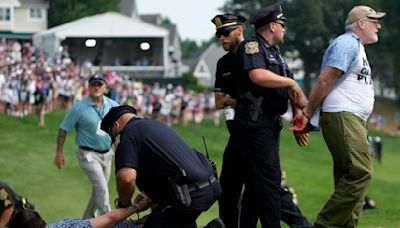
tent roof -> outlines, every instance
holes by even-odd
[[[168,30],[164,28],[148,23],[133,19],[122,14],[114,12],[109,12],[105,13],[86,17],[67,23],[63,24],[35,34],[34,37],[46,36],[52,34],[61,39],[77,37],[99,38],[114,37],[126,38],[137,37],[166,37],[168,34]]]

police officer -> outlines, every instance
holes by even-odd
[[[111,136],[116,145],[115,161],[117,189],[119,197],[118,202],[118,207],[126,207],[130,205],[136,184],[140,190],[145,192],[157,206],[152,211],[145,223],[144,227],[196,227],[196,218],[216,201],[221,191],[219,183],[215,177],[215,173],[209,160],[203,155],[192,148],[174,131],[164,124],[158,121],[136,118],[136,109],[126,105],[112,108],[102,121],[101,128]]]
[[[6,183],[0,182],[0,227],[6,227],[8,223],[12,220],[14,215],[25,208],[32,209],[33,205],[28,202],[27,199],[16,194]]]
[[[228,51],[225,55],[218,60],[217,64],[215,84],[214,88],[215,104],[217,109],[223,109],[226,122],[230,135],[227,145],[224,152],[220,180],[222,193],[219,199],[219,214],[227,228],[234,227],[238,228],[239,207],[240,199],[243,183],[242,172],[238,168],[241,164],[239,157],[239,152],[240,148],[235,134],[234,113],[234,108],[236,105],[236,97],[234,75],[235,57],[235,53],[240,43],[244,40],[243,31],[243,24],[247,19],[241,15],[233,14],[225,14],[221,15],[216,15],[211,21],[215,24],[216,30],[216,36],[219,40],[224,50]]]
[[[275,4],[259,11],[250,22],[255,25],[256,35],[242,42],[237,51],[236,70],[238,95],[235,113],[241,133],[240,140],[241,148],[247,149],[239,151],[245,177],[245,189],[243,193],[240,226],[248,228],[255,227],[259,218],[263,227],[280,227],[280,182],[281,176],[279,154],[279,145],[280,131],[282,127],[280,116],[287,111],[288,99],[291,100],[294,115],[298,118],[302,117],[301,109],[307,105],[307,99],[299,86],[293,79],[293,74],[289,71],[286,63],[276,46],[284,41],[286,17],[285,19],[280,5]],[[296,137],[300,145],[306,144],[308,139],[306,134],[297,134]]]

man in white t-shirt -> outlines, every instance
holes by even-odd
[[[345,23],[347,32],[335,39],[325,52],[319,77],[317,82],[310,95],[308,106],[303,111],[303,117],[296,120],[298,126],[292,129],[308,131],[311,117],[320,115],[320,122],[324,139],[332,155],[334,163],[334,171],[335,191],[320,212],[313,227],[353,227],[357,226],[359,215],[361,211],[364,197],[371,179],[372,171],[371,157],[369,151],[369,144],[367,140],[367,120],[372,111],[374,103],[374,92],[371,69],[364,49],[364,45],[378,42],[378,33],[381,28],[379,21],[386,13],[378,12],[366,6],[356,6],[349,13]]]

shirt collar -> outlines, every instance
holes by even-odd
[[[361,38],[356,35],[353,31],[348,31],[345,33],[351,36],[357,40],[357,41],[361,42]]]
[[[267,48],[270,48],[271,46],[268,42],[263,36],[258,33],[256,33],[256,35],[257,39],[263,42]]]
[[[89,100],[88,98],[89,104],[89,105],[93,106],[97,106],[97,105],[92,99],[90,96],[88,96]],[[104,94],[103,96],[102,103],[103,107],[106,103],[106,99],[104,98]]]

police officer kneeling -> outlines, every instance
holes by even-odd
[[[112,108],[102,121],[101,128],[111,136],[116,146],[115,158],[117,191],[119,196],[118,207],[126,207],[130,205],[136,184],[140,190],[145,192],[157,206],[153,208],[152,212],[145,222],[144,227],[197,227],[195,220],[202,212],[207,210],[217,199],[221,192],[219,183],[214,176],[214,171],[210,161],[202,154],[197,152],[192,148],[173,130],[161,122],[139,118],[135,115],[136,111],[133,107],[125,105]]]

